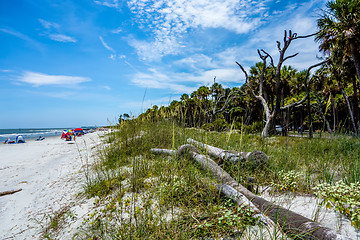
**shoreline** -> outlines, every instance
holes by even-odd
[[[30,140],[25,143],[19,144],[1,144],[0,169],[0,173],[2,180],[0,187],[0,192],[14,190],[23,189],[13,194],[0,197],[0,239],[25,239],[38,238],[43,226],[42,225],[50,215],[58,210],[63,206],[74,200],[74,195],[80,191],[85,180],[85,170],[83,167],[94,160],[94,155],[97,146],[101,144],[100,136],[102,132],[87,133],[74,141],[66,142],[58,136],[50,136],[41,141]]]

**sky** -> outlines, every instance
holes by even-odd
[[[257,49],[263,49],[270,53],[276,62],[278,57],[276,41],[282,41],[285,30],[291,30],[299,35],[307,35],[317,32],[316,21],[325,5],[325,0],[307,0],[302,1],[288,0],[109,0],[0,0],[0,99],[1,103],[0,129],[9,128],[37,128],[91,126],[102,126],[116,123],[119,115],[125,113],[135,117],[154,105],[165,106],[174,100],[178,100],[183,93],[189,94],[201,86],[211,86],[215,78],[224,87],[232,87],[241,86],[244,82],[244,75],[235,63],[236,60],[248,69],[260,60],[257,54]],[[288,50],[289,55],[299,52],[298,56],[284,63],[302,70],[319,61],[318,43],[312,38],[294,40]]]

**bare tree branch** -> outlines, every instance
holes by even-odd
[[[266,55],[266,56],[270,58],[270,65],[274,68],[275,68],[272,56],[263,49],[260,50]]]
[[[277,42],[277,46],[280,53],[282,50],[280,44],[280,42],[279,41],[275,41]]]
[[[304,82],[306,89],[306,94],[304,98],[297,102],[281,107],[280,110],[284,110],[289,109],[293,107],[297,106],[303,103],[309,96],[309,87],[311,80],[317,77],[317,76],[312,77],[308,82],[307,80],[309,76],[310,72],[311,69],[324,64],[330,60],[325,60],[325,61],[315,64],[311,66],[307,69],[307,72],[305,77]]]
[[[306,38],[314,36],[318,34],[318,32],[308,35],[302,36],[297,36],[297,35],[292,39]]]
[[[289,59],[294,57],[298,55],[300,53],[296,53],[294,54],[284,58],[283,61],[284,62]]]
[[[241,69],[244,73],[245,74],[246,82],[244,83],[247,83],[248,79],[248,75],[246,71],[244,69],[241,64],[239,64],[236,60],[236,63]]]

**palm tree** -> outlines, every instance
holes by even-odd
[[[344,56],[351,56],[356,69],[357,75],[360,82],[360,58],[359,47],[360,39],[360,0],[335,0],[333,1],[329,1],[326,5],[327,9],[317,22],[320,31],[317,33],[316,40],[321,43],[320,50],[325,52],[341,54]]]

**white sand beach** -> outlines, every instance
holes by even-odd
[[[29,140],[23,144],[0,144],[0,192],[23,189],[15,194],[0,196],[0,239],[37,239],[40,237],[39,232],[42,228],[40,223],[56,211],[71,201],[75,199],[75,195],[80,191],[85,179],[85,165],[89,162],[93,161],[93,154],[100,143],[99,132],[93,132],[76,138],[76,141],[67,142],[57,137],[49,137],[42,141]]]

